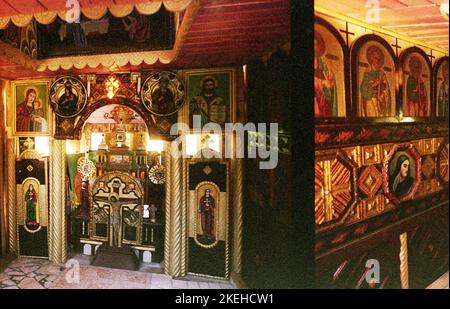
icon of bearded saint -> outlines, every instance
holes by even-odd
[[[337,88],[334,74],[330,64],[326,61],[325,54],[325,43],[322,37],[319,33],[314,33],[314,48],[315,52],[314,57],[314,84],[315,90],[314,103],[315,117],[325,117],[338,116],[337,107]]]
[[[226,105],[223,98],[216,93],[216,90],[218,86],[218,82],[216,78],[212,76],[206,76],[201,80],[200,84],[201,92],[197,96],[193,98],[191,102],[192,112],[193,115],[201,115],[201,124],[202,126],[209,122],[216,123],[220,125],[224,125],[226,121],[227,114],[226,109]]]
[[[442,81],[439,85],[438,94],[438,116],[447,116],[448,118],[449,112],[448,107],[449,109],[449,63],[447,60],[442,66]]]
[[[409,69],[410,73],[407,80],[406,87],[406,97],[405,116],[416,117],[423,117],[427,116],[428,112],[428,99],[426,87],[421,75],[422,75],[422,64],[420,59],[416,56],[412,56],[409,61]]]
[[[360,85],[361,101],[360,111],[359,109],[360,116],[371,117],[384,117],[391,116],[392,112],[391,107],[391,96],[390,87],[385,73],[383,69],[384,61],[384,55],[381,49],[375,45],[367,47],[366,58],[369,65],[368,69],[364,72],[361,84]]]

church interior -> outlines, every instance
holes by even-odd
[[[448,208],[449,155],[448,124],[448,63],[449,25],[448,0],[314,1],[314,5],[285,0],[0,0],[0,289],[174,289],[308,288],[393,289],[448,288],[449,225]],[[293,11],[310,7],[310,26],[296,21]],[[263,168],[274,157],[277,165]],[[310,63],[309,74],[299,72]],[[276,135],[272,135],[272,124],[276,124]]]
[[[449,40],[448,1],[367,1],[365,8],[364,1],[331,1],[315,0],[314,48],[315,52],[315,198],[315,271],[316,285],[331,288],[361,288],[422,289],[439,280],[441,287],[448,287],[448,146],[448,48]],[[379,267],[378,277],[369,274]]]

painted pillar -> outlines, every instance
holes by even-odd
[[[232,209],[232,254],[232,273],[240,274],[242,270],[242,243],[243,221],[243,159],[234,159],[232,163],[232,176],[233,174],[232,191],[233,200]]]
[[[165,273],[173,277],[178,277],[186,275],[187,264],[186,251],[186,239],[187,235],[186,226],[187,198],[187,180],[185,172],[185,163],[182,157],[176,158],[170,153],[176,151],[175,147],[176,143],[168,143],[164,154],[165,158],[166,178],[166,208],[164,264],[164,269]]]
[[[64,263],[67,258],[67,239],[66,235],[65,204],[65,175],[66,171],[65,164],[65,140],[53,140],[50,161],[50,190],[51,194],[50,199],[50,213],[49,236],[49,257],[50,261],[60,264]]]
[[[180,171],[182,174],[182,199],[181,203],[182,213],[182,218],[181,216],[182,223],[181,258],[181,271],[180,276],[185,276],[187,273],[187,251],[188,229],[187,223],[188,221],[189,197],[188,178],[188,160],[184,159],[182,161],[182,171]]]
[[[186,238],[186,207],[183,207],[184,194],[185,194],[183,171],[183,158],[173,156],[170,154],[176,151],[176,143],[171,143],[166,153],[166,172],[167,176],[166,183],[166,218],[165,257],[165,272],[172,277],[177,277],[185,275],[186,269],[186,250],[185,246]]]
[[[182,264],[181,258],[183,249],[182,244],[183,233],[182,228],[183,225],[182,220],[182,192],[183,188],[182,183],[182,158],[172,158],[171,171],[173,184],[172,189],[171,212],[170,224],[171,232],[170,246],[171,250],[170,271],[170,275],[174,277],[181,276]]]
[[[8,204],[8,212],[9,250],[11,254],[15,254],[17,251],[17,226],[16,191],[15,162],[16,158],[15,151],[15,138],[9,138],[7,142],[7,176]]]
[[[407,237],[407,233],[405,232],[400,235],[400,251],[399,255],[400,263],[400,273],[401,285],[402,289],[409,289],[409,279],[408,258],[408,254]]]
[[[166,274],[170,274],[170,264],[171,252],[170,248],[171,232],[170,224],[171,210],[171,191],[172,191],[171,159],[170,150],[166,142],[164,153],[164,161],[166,174],[165,185],[165,229],[164,252],[164,271]]]

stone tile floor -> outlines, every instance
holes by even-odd
[[[63,272],[64,268],[62,269],[57,265],[53,264],[46,260],[26,258],[22,258],[14,261],[0,274],[0,289],[25,289],[29,288],[34,289],[43,289],[48,288],[53,281]]]
[[[0,275],[0,289],[233,289],[235,288],[229,281],[216,280],[212,280],[189,276],[183,278],[175,279],[161,273],[161,269],[151,265],[143,265],[139,271],[130,271],[93,266],[89,265],[90,261],[89,257],[79,255],[71,259],[77,261],[74,267],[72,262],[62,266],[55,264],[43,259],[27,258],[19,258],[12,262]]]

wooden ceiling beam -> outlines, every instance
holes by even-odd
[[[66,0],[39,0],[40,3],[49,11],[59,11],[66,10]]]
[[[224,58],[228,58],[232,57],[236,55],[241,55],[248,54],[253,57],[256,52],[268,49],[267,44],[260,44],[262,45],[248,46],[242,46],[238,49],[220,47],[214,48],[210,48],[206,50],[201,48],[191,48],[183,51],[181,55],[204,55],[206,59],[206,57],[212,54],[218,54],[222,53]]]
[[[14,7],[9,4],[6,0],[0,0],[0,17],[6,16],[10,16],[12,12],[15,16],[16,15],[20,14],[20,11],[19,11]]]
[[[281,6],[283,7],[279,7],[268,9],[253,11],[247,10],[243,11],[238,14],[235,12],[222,12],[214,14],[207,14],[199,12],[196,18],[196,23],[210,22],[212,21],[224,19],[225,20],[235,20],[256,19],[265,18],[268,16],[286,16],[290,14],[290,8]]]
[[[206,9],[224,8],[228,7],[230,8],[237,7],[241,8],[243,7],[256,6],[260,6],[269,5],[274,3],[278,3],[280,4],[288,2],[285,0],[215,0],[213,1],[205,2],[202,6]]]
[[[88,6],[92,7],[97,6],[109,6],[115,4],[113,0],[77,0],[80,1],[81,7]]]
[[[379,10],[380,18],[379,23],[367,24],[366,19],[367,8],[362,0],[339,0],[335,1],[323,0],[315,0],[315,7],[316,12],[340,19],[354,24],[360,26],[405,40],[408,40],[413,43],[418,45],[422,42],[424,46],[428,45],[426,38],[420,38],[420,35],[441,35],[444,28],[448,29],[449,21],[440,12],[439,5],[441,0],[385,0],[380,2],[382,8]],[[448,51],[448,42],[446,46],[442,47],[436,45],[436,49],[442,52]]]
[[[190,29],[194,31],[197,29],[202,29],[206,28],[211,29],[216,29],[220,30],[225,29],[233,29],[237,27],[257,27],[261,26],[266,27],[269,25],[280,25],[282,24],[287,26],[285,27],[290,27],[289,23],[286,23],[286,20],[282,17],[274,16],[276,17],[270,17],[264,20],[260,19],[244,20],[238,20],[230,21],[226,20],[215,23],[195,23],[195,26]]]
[[[243,3],[239,5],[231,6],[226,6],[208,7],[208,5],[202,5],[201,11],[199,12],[200,16],[203,15],[230,13],[243,12],[249,11],[252,12],[256,12],[261,10],[265,10],[283,7],[288,8],[290,7],[290,1],[284,0],[279,1],[257,4],[252,2],[251,1],[247,3]]]
[[[183,49],[186,49],[195,46],[214,46],[228,44],[236,44],[245,43],[258,44],[256,43],[262,44],[266,44],[271,41],[280,37],[274,33],[273,35],[262,38],[260,36],[246,37],[248,36],[232,37],[224,39],[219,37],[209,39],[208,42],[196,42],[198,41],[185,42]]]
[[[33,0],[20,1],[8,0],[3,0],[16,10],[20,14],[32,14],[36,13],[45,12],[46,11],[46,7],[42,5],[39,1]]]
[[[423,35],[434,34],[440,35],[440,34],[449,36],[449,28],[447,27],[433,27],[430,29],[420,29],[408,30],[407,33],[409,35],[416,37]]]
[[[217,29],[206,29],[204,28],[200,29],[196,29],[199,27],[191,28],[190,33],[189,31],[189,36],[194,35],[209,33],[214,34],[221,34],[219,35],[230,33],[245,32],[260,31],[264,29],[279,29],[280,33],[287,32],[290,30],[287,26],[289,26],[284,22],[270,25],[246,26],[241,26],[243,27],[237,26],[229,27]]]
[[[282,37],[289,38],[289,35],[280,35],[280,32],[273,30],[275,31],[259,32],[246,33],[236,34],[220,35],[212,36],[201,36],[191,37],[187,38],[184,44],[185,46],[192,45],[200,45],[207,41],[212,41],[218,43],[229,43],[235,40],[247,40],[251,41],[260,39],[269,42],[274,38],[278,38]],[[264,35],[263,39],[260,35]]]
[[[222,46],[208,46],[207,48],[203,47],[193,47],[187,48],[182,52],[188,54],[202,53],[206,55],[217,51],[219,52],[223,52],[225,56],[227,52],[228,53],[233,53],[237,51],[235,50],[243,51],[247,51],[266,47],[268,45],[265,43],[259,43],[255,44],[239,44],[234,47],[225,48]]]
[[[422,23],[403,24],[389,25],[383,26],[383,28],[390,29],[413,28],[427,28],[435,26],[447,26],[450,24],[447,22],[440,22],[428,23],[424,22]]]

